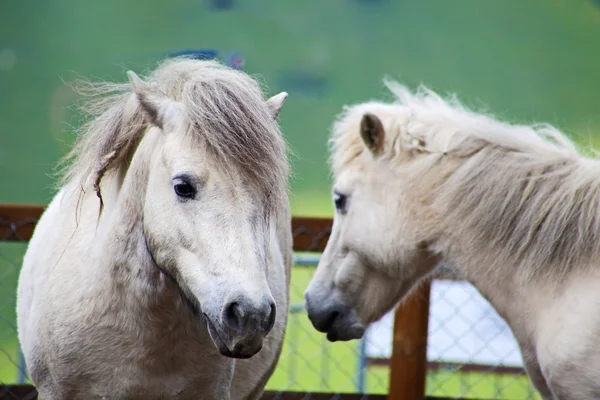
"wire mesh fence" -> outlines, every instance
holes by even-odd
[[[524,369],[518,345],[507,324],[473,286],[444,268],[440,268],[439,279],[432,280],[427,347],[427,369],[426,392],[427,396],[450,398],[502,399],[542,399],[533,387]],[[393,313],[389,313],[371,327],[367,333],[368,344],[375,343],[366,350],[369,366],[387,368],[392,350],[392,335]]]
[[[314,329],[307,317],[303,304],[303,294],[314,273],[318,260],[315,256],[297,255],[292,275],[291,297],[292,301],[283,352],[278,367],[268,385],[267,390],[279,392],[290,392],[358,393],[385,394],[388,390],[388,377],[385,372],[369,368],[366,352],[367,340],[339,343],[329,343],[325,336]]]
[[[507,324],[473,286],[466,282],[453,280],[438,280],[433,283],[432,290],[428,347],[428,357],[430,368],[428,376],[428,390],[439,395],[467,396],[483,399],[533,399],[538,398],[524,370],[519,348]]]
[[[507,325],[473,287],[446,272],[443,279],[437,279],[432,283],[427,355],[428,367],[426,390],[429,396],[449,398],[507,399],[539,399],[524,372],[518,348]],[[322,249],[329,235],[329,228],[304,226],[296,220],[295,246],[309,252],[295,253],[295,265],[292,272],[291,303],[284,347],[278,366],[267,387],[271,399],[287,398],[283,393],[296,392],[306,393],[301,398],[310,398],[310,393],[336,393],[330,398],[338,398],[345,393],[360,393],[366,398],[388,393],[390,385],[390,359],[392,351],[394,314],[390,313],[371,327],[361,341],[331,343],[311,326],[304,308],[303,294],[315,271],[320,253],[309,251]],[[35,218],[0,219],[0,399],[15,399],[32,398],[10,392],[3,385],[29,383],[18,345],[15,309],[16,289],[19,271],[28,238],[35,223]]]
[[[16,321],[16,290],[19,271],[27,244],[25,240],[37,222],[37,218],[24,217],[17,220],[7,220],[0,218],[0,277],[0,399],[33,399],[35,394],[19,388],[3,386],[8,385],[29,383],[24,362],[18,344]]]

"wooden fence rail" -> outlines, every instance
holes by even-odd
[[[426,349],[427,348],[430,284],[426,283],[413,293],[413,295],[398,308],[395,315],[392,355],[390,361],[390,392],[387,399],[394,400],[420,400],[425,399],[425,381],[427,369]],[[36,223],[44,210],[44,206],[38,205],[0,205],[0,241],[9,241],[26,242],[31,238]],[[294,235],[294,250],[320,252],[324,251],[331,229],[332,219],[295,217],[292,220],[292,231]],[[270,394],[265,394],[265,398],[276,398]],[[301,398],[292,396],[288,398]]]

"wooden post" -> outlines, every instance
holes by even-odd
[[[395,314],[392,355],[390,361],[390,386],[388,400],[423,400],[425,396],[425,389],[427,369],[427,346],[429,313],[431,282],[427,281],[418,288],[397,310]]]

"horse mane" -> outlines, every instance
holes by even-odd
[[[358,134],[359,120],[366,111],[379,115],[394,114],[386,132],[385,158],[402,163],[418,193],[428,193],[431,208],[442,222],[442,232],[449,232],[480,252],[491,252],[498,263],[526,266],[521,271],[527,279],[543,273],[561,276],[575,266],[585,266],[600,256],[600,161],[580,155],[572,141],[556,128],[547,124],[515,125],[500,121],[489,115],[469,110],[453,96],[445,99],[423,86],[413,92],[397,82],[386,81],[396,100],[393,104],[371,102],[347,108],[334,125],[331,141],[333,169],[338,171],[346,164],[357,161],[366,150]],[[417,155],[406,163],[406,152]]]
[[[164,61],[146,77],[146,81],[154,85],[168,97],[185,105],[192,126],[191,133],[201,139],[226,173],[234,168],[251,183],[259,187],[267,200],[284,199],[287,191],[288,164],[285,144],[277,123],[270,113],[261,87],[258,82],[246,74],[227,67],[215,61],[200,61],[181,57]],[[79,130],[76,142],[70,153],[60,162],[63,167],[59,185],[64,186],[79,178],[79,186],[83,189],[90,184],[98,184],[106,173],[129,163],[145,132],[150,126],[130,84],[79,82],[74,85],[77,91],[88,98],[82,108],[88,119]]]

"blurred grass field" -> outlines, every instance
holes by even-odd
[[[293,153],[294,178],[291,185],[301,212],[322,212],[322,206],[310,207],[305,203],[327,199],[330,182],[326,164],[328,131],[334,117],[347,104],[388,96],[381,82],[384,75],[397,79],[413,88],[423,83],[440,92],[456,92],[465,103],[478,107],[484,105],[497,116],[518,122],[547,121],[564,128],[586,146],[597,143],[600,126],[600,76],[597,72],[600,61],[596,38],[600,37],[600,5],[592,0],[474,1],[470,0],[417,2],[380,0],[228,1],[231,9],[214,10],[219,1],[177,0],[147,4],[144,0],[88,2],[57,0],[50,2],[1,2],[0,10],[0,202],[48,203],[52,192],[52,168],[69,147],[80,118],[73,108],[77,96],[64,84],[80,76],[96,80],[107,79],[126,82],[125,70],[133,69],[141,74],[172,52],[190,49],[216,50],[222,59],[235,52],[245,57],[245,69],[266,84],[271,94],[286,90],[290,95],[279,121]]]

